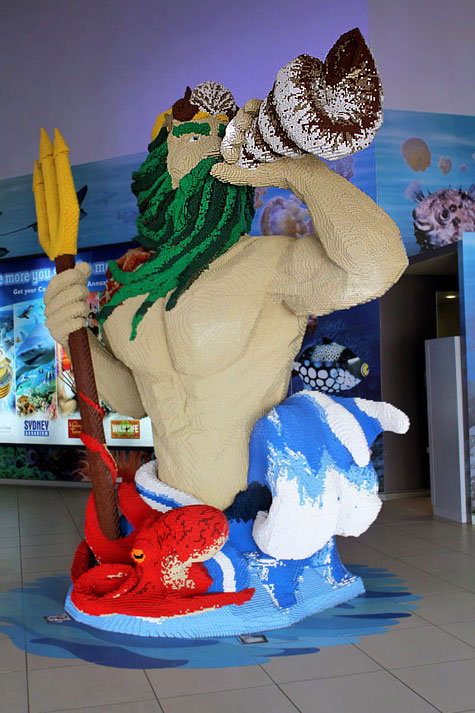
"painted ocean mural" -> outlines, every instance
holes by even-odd
[[[256,235],[290,235],[294,237],[303,237],[313,232],[313,228],[308,210],[304,203],[294,196],[290,191],[271,187],[271,188],[256,188],[254,204],[256,212],[249,234]],[[376,201],[376,173],[374,145],[352,156],[334,161],[325,161],[329,168],[348,180]]]
[[[138,168],[146,156],[144,152],[110,159],[73,166],[73,174],[81,209],[78,248],[82,249],[119,243],[125,243],[133,239],[136,233],[135,224],[137,213],[136,200],[130,189],[132,172]],[[0,181],[0,259],[43,254],[38,242],[31,174]],[[307,208],[289,192],[274,188],[258,189],[256,196],[256,213],[250,234],[272,234],[285,229],[287,234],[298,236],[312,232]],[[375,199],[375,170],[374,151],[373,146],[351,157],[328,163],[331,168],[352,182],[369,195]],[[294,223],[298,224],[294,231]]]
[[[81,206],[81,213],[78,242],[78,249],[128,242],[136,235],[135,222],[137,215],[136,200],[130,189],[132,172],[137,169],[145,158],[146,153],[139,153],[106,160],[81,164],[72,167],[75,184]],[[36,219],[32,186],[32,174],[0,181],[0,256],[8,258],[42,254],[36,230]]]
[[[475,229],[475,117],[467,116],[391,110],[386,110],[382,128],[374,141],[376,161],[377,202],[395,221],[400,229],[408,256],[438,249],[461,240],[462,232]]]

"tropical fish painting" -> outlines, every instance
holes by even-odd
[[[310,390],[320,391],[330,395],[340,394],[357,386],[369,373],[369,365],[355,354],[350,349],[331,340],[323,337],[322,343],[307,348],[300,352],[294,361],[293,368],[293,375],[297,375],[302,379],[305,389]]]
[[[414,233],[417,241],[422,249],[433,249],[457,242],[461,239],[463,232],[471,232],[475,230],[475,184],[471,184],[467,190],[451,188],[443,188],[433,193],[429,191],[425,195],[419,181],[413,180],[406,189],[405,196],[417,204],[412,213],[414,224]]]
[[[44,314],[41,300],[35,300],[30,303],[19,303],[14,306],[15,314],[15,382],[16,412],[22,416],[29,416],[37,412],[51,414],[52,409],[55,410],[56,396],[56,376],[55,343],[44,323]]]
[[[408,257],[425,253],[427,257],[433,252],[459,242],[463,233],[475,231],[475,162],[472,157],[475,146],[475,116],[392,110],[385,110],[384,124],[374,140],[376,163],[377,187],[377,202],[391,217],[399,228]]]

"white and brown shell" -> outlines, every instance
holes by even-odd
[[[213,116],[220,114],[226,114],[231,118],[237,113],[237,107],[234,98],[230,91],[220,84],[212,81],[206,81],[195,87],[190,96],[190,102],[201,110]]]
[[[249,168],[284,157],[297,157],[310,153],[326,159],[333,160],[348,156],[369,146],[382,123],[382,88],[373,57],[359,29],[355,28],[340,37],[328,54],[324,62],[305,54],[300,55],[282,68],[278,73],[272,89],[260,106],[258,115],[254,118],[241,143],[239,157],[235,151],[226,151],[226,147],[236,143],[236,129],[232,120],[228,126],[222,152],[225,160]]]

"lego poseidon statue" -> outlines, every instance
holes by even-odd
[[[100,397],[119,413],[152,419],[156,460],[140,468],[133,482],[119,485],[119,505],[126,525],[121,538],[110,541],[101,531],[93,498],[87,508],[86,539],[77,552],[67,608],[74,618],[98,627],[142,635],[187,637],[237,634],[286,626],[309,614],[344,601],[364,591],[362,582],[341,565],[332,536],[361,534],[372,522],[380,509],[375,473],[370,463],[370,444],[381,430],[405,431],[409,425],[404,414],[387,404],[304,391],[285,399],[291,369],[310,314],[321,315],[380,297],[399,277],[408,263],[396,224],[368,197],[334,172],[318,157],[339,158],[368,146],[382,121],[381,88],[374,61],[358,30],[343,35],[323,62],[304,54],[282,69],[265,101],[251,100],[239,111],[229,90],[211,81],[200,84],[157,118],[147,158],[134,176],[132,188],[139,205],[137,247],[111,265],[100,314],[102,341],[89,333],[89,344]],[[263,186],[289,189],[307,205],[316,232],[303,238],[248,235],[253,216],[254,188]],[[68,337],[86,324],[89,266],[82,262],[53,279],[45,295],[47,324],[54,338],[68,350]]]

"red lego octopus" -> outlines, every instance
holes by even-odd
[[[161,513],[150,508],[138,495],[133,482],[126,482],[119,486],[118,494],[120,507],[124,515],[134,528],[132,533],[118,540],[107,540],[99,528],[93,495],[89,500],[86,513],[85,539],[78,548],[71,569],[73,584],[71,600],[80,611],[93,615],[121,614],[159,618],[182,615],[232,604],[242,604],[252,597],[254,589],[246,589],[236,592],[206,593],[212,583],[212,579],[202,562],[216,554],[226,542],[229,530],[228,522],[221,511],[207,505],[191,505]]]

